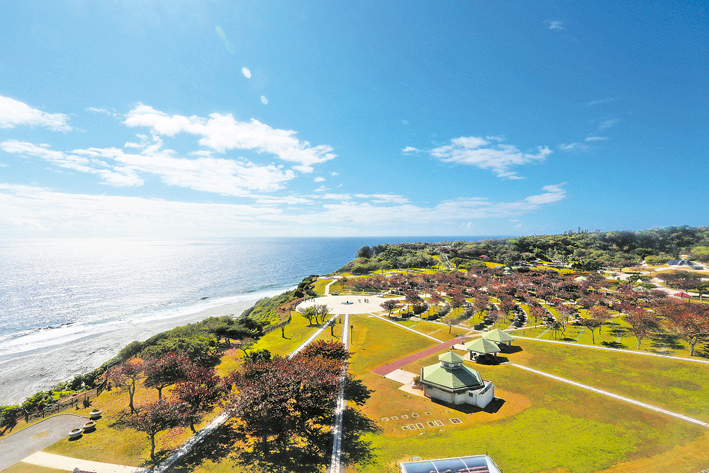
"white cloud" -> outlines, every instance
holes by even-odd
[[[267,206],[260,206],[206,203],[188,203],[133,197],[61,193],[48,189],[36,187],[0,184],[0,234],[25,236],[29,232],[38,236],[49,235],[53,237],[74,236],[90,237],[95,236],[108,236],[115,237],[140,236],[183,237],[200,236],[211,237],[217,235],[254,234],[271,223],[280,224],[280,210]]]
[[[340,174],[337,172],[332,172],[329,174],[333,177],[337,176]]]
[[[114,111],[116,110],[110,110],[103,108],[89,107],[85,109],[85,110],[89,112],[101,114],[105,114],[114,117],[118,117],[118,114]]]
[[[615,97],[606,97],[606,98],[595,100],[591,100],[593,101],[586,102],[586,106],[593,106],[601,104],[611,103],[616,101],[618,99]]]
[[[546,23],[551,30],[563,30],[567,29],[563,26],[563,21],[556,21],[548,20],[544,22]]]
[[[61,167],[98,175],[105,184],[118,187],[139,186],[145,183],[138,173],[158,176],[165,184],[201,191],[233,196],[248,196],[252,192],[272,192],[283,188],[283,183],[296,177],[293,171],[282,169],[274,165],[260,166],[245,160],[218,159],[209,157],[201,157],[194,159],[175,157],[173,151],[162,148],[162,141],[157,137],[151,142],[129,143],[130,147],[140,149],[140,154],[129,153],[117,148],[99,148],[79,149],[66,153],[20,141],[7,141],[0,144],[0,148],[7,152],[24,156],[36,156]]]
[[[583,143],[575,142],[572,143],[559,145],[559,149],[563,151],[569,152],[576,151],[587,151],[589,150],[589,146]]]
[[[372,195],[364,194],[355,194],[355,197],[363,199],[370,199],[374,203],[384,203],[405,204],[409,202],[407,198],[399,195],[385,194],[370,194]]]
[[[244,67],[242,69],[242,74],[248,79],[250,79],[252,76],[251,72],[248,68]]]
[[[599,131],[602,131],[614,126],[615,125],[621,120],[619,119],[607,119],[602,121],[601,121],[598,127]]]
[[[594,136],[590,136],[585,138],[585,141],[590,142],[595,142],[606,141],[610,139],[608,137]]]
[[[290,130],[275,129],[254,119],[247,122],[237,121],[231,114],[225,115],[214,113],[207,119],[195,116],[188,117],[177,115],[170,116],[151,107],[140,104],[127,114],[124,124],[133,127],[148,127],[156,134],[170,136],[183,132],[200,136],[199,144],[221,153],[231,149],[253,150],[259,153],[270,153],[285,161],[297,163],[296,170],[304,173],[313,172],[313,165],[325,162],[336,157],[329,145],[311,146],[309,142],[299,140],[294,136],[297,132]]]
[[[319,176],[315,178],[314,177],[314,182],[318,183],[319,182],[324,182],[326,179],[320,176]]]
[[[26,104],[8,97],[0,96],[0,128],[4,128],[9,129],[19,125],[34,126],[42,126],[54,131],[71,131],[72,127],[68,123],[69,116],[59,113],[47,113],[37,109],[33,108]]]
[[[417,150],[419,149],[412,147],[408,146],[402,149],[402,151],[403,153],[407,153],[418,152],[421,150]]]
[[[261,96],[261,98],[260,99],[263,104],[266,105],[270,102],[268,100],[265,96]]]
[[[8,153],[15,154],[26,157],[38,157],[62,168],[98,175],[105,184],[117,187],[130,187],[143,185],[143,181],[132,168],[123,166],[111,166],[99,159],[94,159],[89,156],[81,156],[82,152],[65,153],[49,149],[47,145],[38,146],[31,143],[13,140],[0,143],[0,149]]]
[[[352,196],[349,194],[338,194],[328,193],[321,196],[322,199],[331,200],[335,200],[348,201],[352,199]]]
[[[478,137],[459,137],[451,140],[451,144],[430,150],[429,153],[443,162],[469,165],[484,169],[492,170],[497,176],[509,179],[520,179],[521,177],[510,171],[511,167],[542,161],[553,152],[547,147],[538,147],[536,153],[522,153],[516,146],[503,144],[493,144],[488,140]]]
[[[326,185],[323,185],[313,191],[316,192],[325,192],[331,189],[328,188],[324,186]]]

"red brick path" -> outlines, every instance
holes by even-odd
[[[459,337],[454,339],[407,356],[388,364],[378,367],[370,372],[384,376],[385,376],[394,371],[401,368],[406,365],[455,345],[463,342],[465,338]]]

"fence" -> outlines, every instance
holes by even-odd
[[[77,393],[69,397],[61,399],[56,403],[41,410],[30,413],[19,412],[18,419],[23,418],[27,423],[39,418],[43,418],[72,408],[79,404],[83,405],[85,401],[89,401],[102,393],[107,387],[107,382],[105,381],[96,387],[83,393]]]

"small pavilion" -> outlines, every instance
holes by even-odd
[[[421,368],[420,381],[423,387],[424,395],[432,399],[436,399],[453,405],[468,404],[483,408],[494,399],[494,386],[489,381],[483,380],[480,374],[475,370],[463,365],[463,357],[451,351],[439,356],[439,363]]]
[[[476,361],[492,356],[495,357],[501,350],[495,342],[482,338],[480,338],[473,341],[468,342],[463,345],[465,349],[470,352],[470,359],[473,360],[474,352],[476,357]]]
[[[484,339],[495,343],[502,348],[503,347],[510,348],[511,342],[515,340],[510,334],[502,330],[499,329],[495,329],[482,335]]]

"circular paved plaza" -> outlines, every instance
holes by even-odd
[[[317,304],[319,305],[326,304],[331,314],[359,314],[384,311],[380,304],[387,300],[391,300],[394,298],[384,298],[379,296],[347,295],[329,295],[312,299],[303,302],[298,305],[297,310],[301,312],[308,307]],[[400,300],[404,298],[395,298],[395,300]]]

